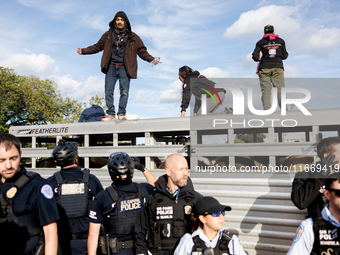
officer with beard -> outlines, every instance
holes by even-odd
[[[187,161],[182,155],[176,154],[172,154],[167,157],[165,163],[165,175],[161,176],[155,184],[155,188],[153,192],[149,197],[141,212],[140,219],[137,223],[135,228],[136,242],[136,254],[148,254],[148,249],[152,254],[159,255],[172,254],[181,237],[186,233],[190,232],[192,227],[191,222],[191,214],[193,206],[197,199],[203,196],[195,191],[192,183],[188,175],[188,165]]]
[[[1,255],[11,255],[15,254],[19,255],[30,254],[36,254],[56,255],[58,244],[57,226],[56,222],[59,218],[57,208],[54,199],[52,189],[48,182],[37,173],[26,171],[25,167],[20,165],[22,151],[19,139],[13,135],[0,133],[0,232],[0,239]],[[43,231],[45,244],[39,244],[40,235]]]
[[[152,185],[157,180],[150,171],[137,161],[135,162],[124,152],[117,152],[110,155],[108,161],[108,171],[113,182],[108,188],[96,195],[89,214],[90,220],[90,226],[88,244],[88,254],[93,255],[97,254],[98,239],[100,232],[101,224],[103,224],[105,232],[105,236],[100,236],[99,243],[101,253],[108,255],[115,254],[134,255],[134,227],[141,208],[154,187],[146,183],[141,184],[132,182],[135,168],[142,171],[148,182]]]

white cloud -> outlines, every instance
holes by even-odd
[[[299,77],[300,71],[298,68],[290,65],[284,65],[284,69],[285,69],[284,75],[286,78],[290,78]]]
[[[153,100],[154,96],[155,98],[155,93],[153,91],[139,90],[138,92],[137,90],[136,96],[136,100],[139,102],[148,102],[149,100]]]
[[[13,55],[6,60],[0,62],[0,65],[6,67],[14,69],[17,74],[24,75],[30,75],[48,77],[54,73],[58,72],[58,68],[55,64],[55,60],[52,59],[49,55],[41,54],[38,55],[34,54],[29,55],[25,54],[17,54]]]
[[[77,92],[79,88],[82,84],[81,82],[78,82],[72,79],[71,75],[67,74],[69,75],[61,76],[51,76],[51,79],[55,81],[57,83],[59,91],[60,91],[63,96],[68,96],[74,98],[74,96]]]
[[[67,96],[75,99],[82,102],[88,103],[92,96],[98,95],[100,97],[104,97],[104,81],[98,77],[92,76],[88,77],[84,83],[74,80],[70,74],[63,76],[53,76],[50,78],[58,84],[58,88],[61,92],[62,96]]]
[[[229,77],[229,72],[225,71],[222,70],[216,67],[209,67],[201,71],[200,72],[200,73],[208,78],[224,78]]]
[[[170,84],[169,88],[161,93],[160,98],[161,103],[168,103],[179,102],[181,98],[182,83],[178,80]]]
[[[298,7],[286,6],[269,5],[269,6],[262,7],[256,10],[252,10],[241,14],[239,19],[229,27],[226,30],[224,34],[225,37],[231,39],[238,37],[241,37],[258,34],[262,34],[264,26],[268,24],[272,24],[275,28],[276,31],[285,32],[295,28],[299,28],[299,19],[294,16],[298,14]],[[292,18],[292,15],[296,18]]]
[[[325,57],[334,52],[335,49],[339,49],[340,29],[333,27],[326,28],[321,24],[323,20],[303,20],[302,15],[304,6],[288,6],[269,5],[260,8],[256,10],[252,10],[241,14],[238,20],[225,30],[224,37],[231,39],[240,38],[242,39],[251,37],[255,35],[263,34],[263,27],[267,24],[271,24],[275,27],[275,32],[280,35],[284,35],[282,39],[285,39],[288,52],[294,52],[296,55],[306,51],[317,57]]]

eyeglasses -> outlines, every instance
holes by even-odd
[[[337,189],[327,188],[328,191],[334,191],[336,196],[340,197],[340,190]]]
[[[220,211],[222,212],[214,213],[209,213],[203,214],[203,216],[212,215],[212,217],[220,217],[221,213],[224,217],[225,215],[225,211]]]

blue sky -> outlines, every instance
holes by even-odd
[[[267,24],[274,25],[276,33],[286,41],[289,57],[284,63],[286,77],[301,78],[338,78],[340,73],[340,1],[307,1],[303,0],[297,1],[220,1],[208,0],[188,1],[184,0],[142,1],[123,0],[119,1],[75,0],[70,1],[28,0],[6,1],[2,0],[0,12],[0,66],[12,68],[20,75],[33,75],[54,80],[63,96],[69,96],[81,101],[88,102],[92,95],[104,96],[104,75],[100,70],[101,52],[94,55],[79,56],[76,52],[77,47],[85,48],[97,42],[101,36],[109,27],[108,25],[117,11],[126,11],[133,29],[142,39],[150,54],[156,57],[161,57],[162,64],[151,68],[147,62],[139,59],[138,80],[131,80],[130,95],[127,111],[130,117],[174,117],[180,115],[181,84],[178,78],[178,68],[186,64],[210,78],[256,78],[256,64],[250,57],[256,43],[263,35],[263,27]],[[312,93],[312,100],[315,100],[314,108],[334,108],[339,106],[337,98],[340,93],[340,86],[305,85]],[[257,89],[258,96],[256,105],[260,105],[260,88]]]

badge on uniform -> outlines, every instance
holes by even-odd
[[[184,212],[186,215],[190,215],[192,211],[192,206],[190,205],[186,205],[184,208]]]
[[[50,185],[46,184],[43,187],[42,185],[41,192],[47,199],[51,199],[53,198],[53,194],[52,187]]]
[[[173,206],[165,206],[161,207],[156,207],[156,218],[157,220],[168,219],[173,219],[173,215],[174,209],[173,211]]]
[[[142,208],[142,198],[135,198],[133,199],[121,200],[119,203],[119,211],[122,212],[128,211],[137,210]]]
[[[11,199],[12,198],[16,195],[17,191],[17,188],[15,187],[13,187],[9,189],[6,194],[7,198]]]
[[[304,231],[304,227],[300,225],[296,231],[296,234],[293,240],[294,243],[296,243],[301,237]]]

